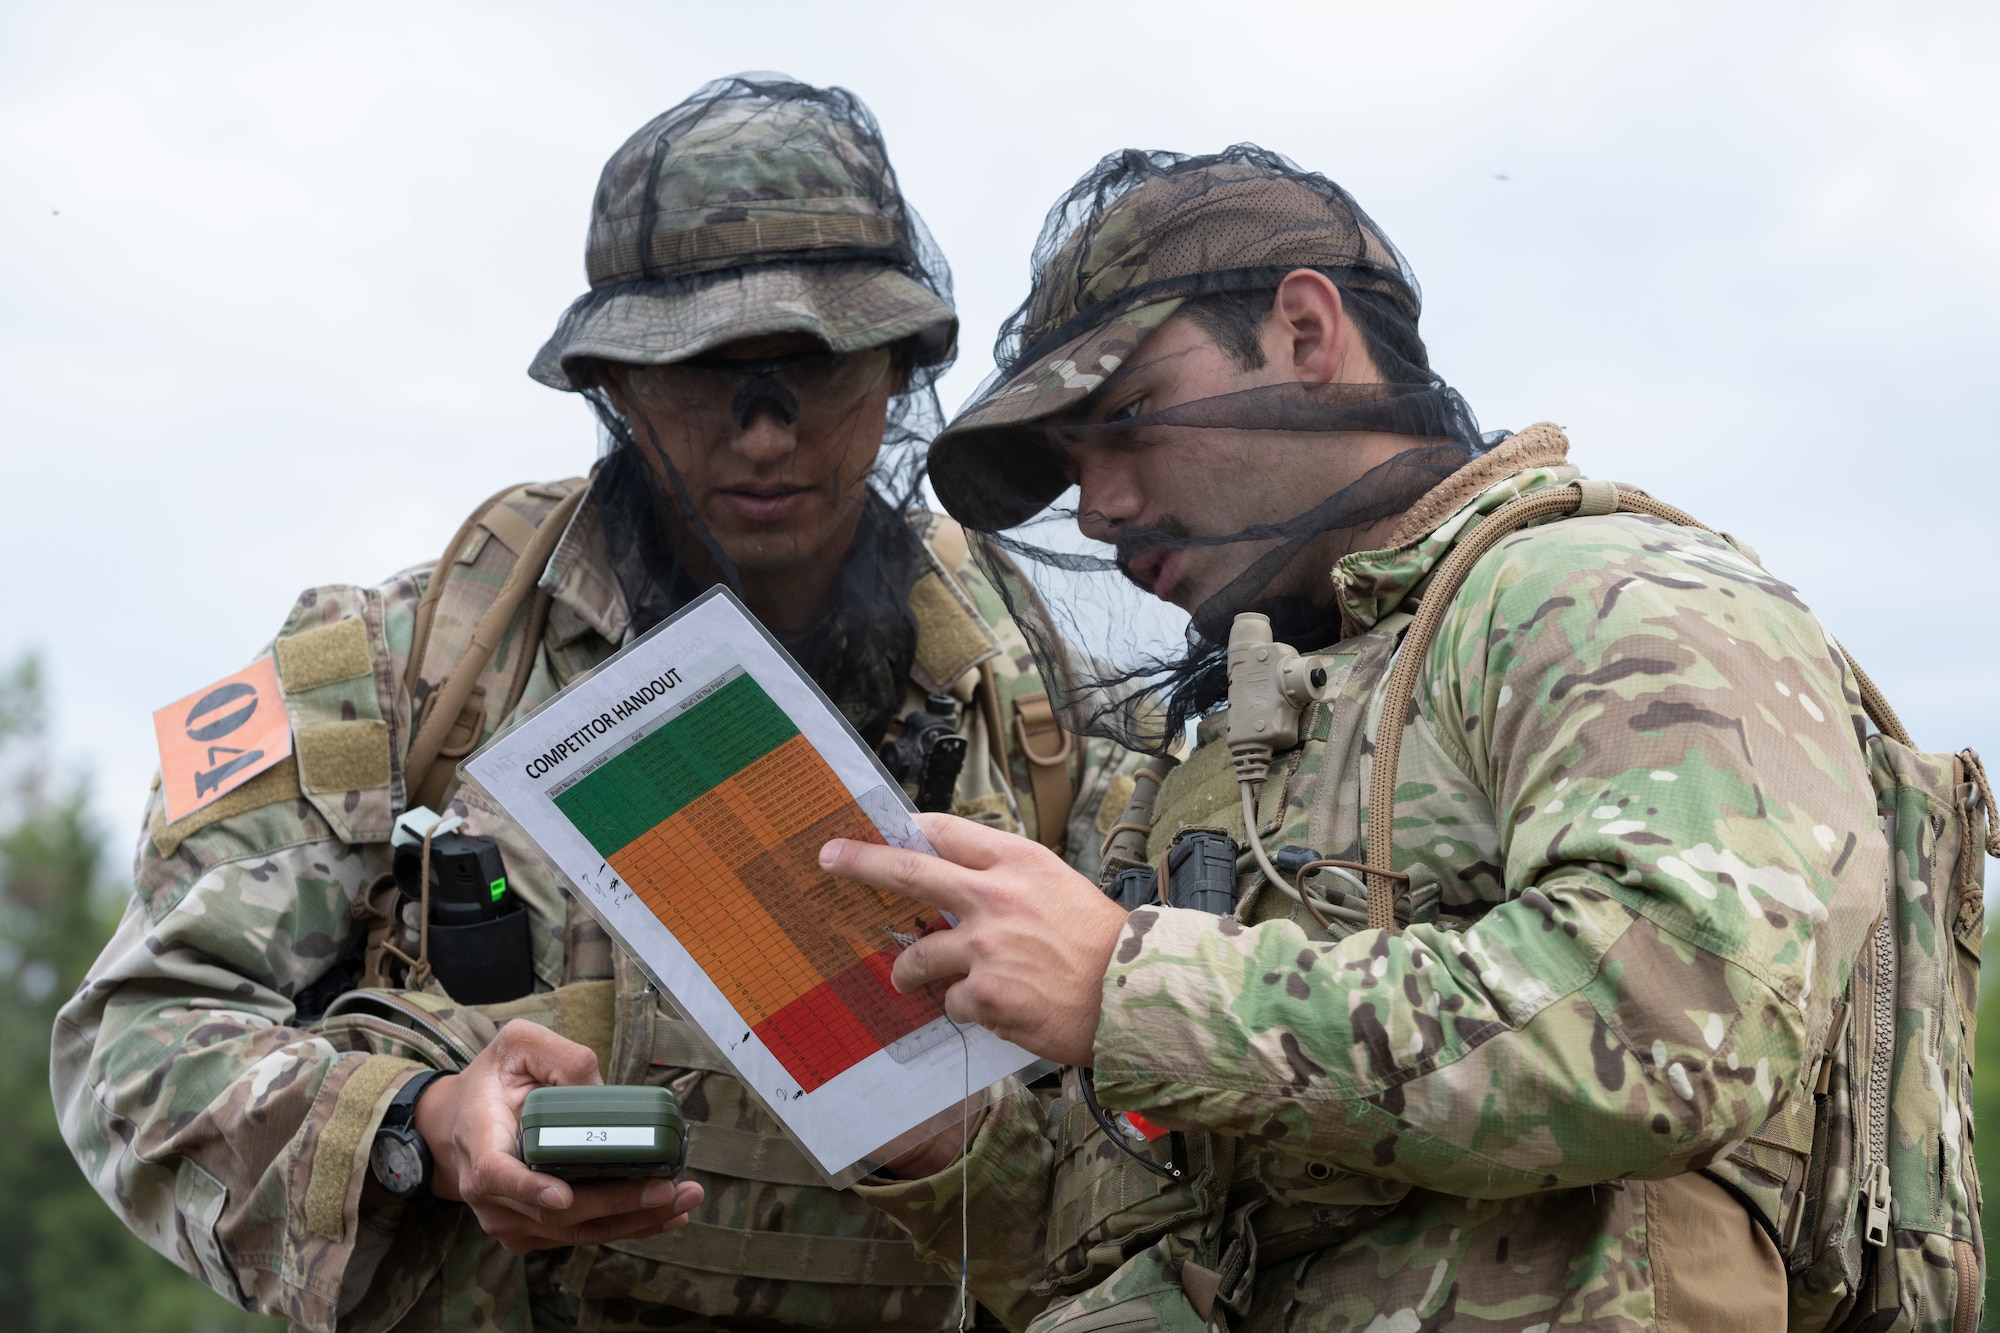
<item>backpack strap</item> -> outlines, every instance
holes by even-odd
[[[1056,718],[1046,690],[1014,698],[1014,736],[1029,765],[1040,842],[1061,855],[1065,850],[1067,829],[1074,796],[1068,764],[1074,749],[1074,736],[1063,729]],[[1051,748],[1037,748],[1038,743],[1046,744],[1051,737],[1059,738]]]
[[[429,639],[437,605],[447,581],[446,573],[453,565],[476,528],[515,487],[509,486],[495,492],[479,504],[464,520],[454,534],[434,567],[419,601],[415,617],[412,642],[406,667],[405,688],[414,697],[420,677],[420,668]]]
[[[1480,519],[1460,538],[1433,573],[1388,680],[1370,784],[1366,846],[1369,928],[1395,930],[1394,911],[1401,884],[1393,872],[1392,826],[1398,767],[1404,727],[1390,720],[1407,719],[1417,681],[1445,612],[1477,561],[1511,533],[1539,520],[1598,516],[1622,512],[1653,516],[1671,524],[1721,535],[1683,511],[1660,502],[1640,490],[1588,479],[1519,496]],[[1866,713],[1883,734],[1909,747],[1910,736],[1880,691],[1844,647],[1839,650],[1855,678]]]
[[[512,713],[525,691],[552,600],[548,593],[533,586],[588,484],[581,478],[558,484],[572,487],[537,523],[503,500],[524,490],[520,485],[506,487],[483,500],[462,522],[433,569],[417,606],[404,681],[418,726],[417,744],[440,717],[451,718],[435,748],[422,756],[414,744],[405,762],[406,805],[442,809],[457,772],[457,762],[476,747],[488,720],[486,689],[477,683],[509,623],[532,593],[532,603],[504,696],[491,718],[497,723]],[[396,922],[397,892],[392,877],[383,874],[351,905],[351,916],[368,923],[363,952],[363,988],[391,986],[387,969],[391,956],[411,961],[388,941]],[[449,586],[457,615],[485,611],[471,643],[457,658],[441,664],[446,673],[421,700],[418,693],[437,615]],[[482,578],[457,577],[461,555],[472,561],[484,547],[467,554],[468,541],[482,527],[515,561],[496,590],[490,566]],[[528,559],[545,531],[549,546],[538,559]],[[481,651],[481,636],[497,618],[498,631]],[[428,971],[427,938],[416,957]],[[461,682],[456,693],[462,696],[455,712],[444,711]]]
[[[409,803],[437,808],[456,773],[456,759],[469,752],[482,733],[486,717],[503,719],[514,709],[526,687],[551,597],[536,587],[556,547],[590,488],[586,481],[576,478],[572,488],[536,524],[502,501],[520,487],[509,487],[489,498],[464,521],[432,574],[417,610],[405,684],[414,696],[420,682],[437,610],[467,540],[481,526],[515,556],[512,567],[478,621],[467,646],[423,703],[416,735],[404,764]],[[463,717],[480,679],[510,624],[532,597],[533,605],[505,697],[496,711],[477,710],[479,716]]]
[[[1008,768],[1006,753],[1011,743],[1028,762],[1039,842],[1060,854],[1065,852],[1067,830],[1076,795],[1070,765],[1076,738],[1057,721],[1047,690],[1014,696],[1012,731],[1001,725],[1005,710],[996,674],[989,661],[982,664],[977,696],[1003,771]],[[947,518],[938,519],[928,539],[931,550],[954,577],[971,559],[969,540],[960,524]]]

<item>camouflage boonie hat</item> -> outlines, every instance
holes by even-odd
[[[590,292],[573,303],[528,370],[537,381],[565,391],[590,387],[570,369],[581,358],[647,365],[678,361],[745,337],[792,332],[811,334],[839,353],[907,341],[917,367],[948,361],[955,350],[957,319],[947,295],[949,279],[933,276],[928,233],[902,197],[872,115],[851,93],[762,74],[715,80],[635,133],[605,164],[595,197],[585,251]]]
[[[931,480],[948,513],[987,529],[1013,526],[1052,502],[1067,485],[1062,459],[1046,447],[1040,424],[1077,408],[1189,298],[1216,292],[1274,288],[1285,273],[1303,267],[1326,271],[1344,289],[1380,291],[1414,318],[1421,307],[1417,285],[1399,251],[1341,187],[1270,153],[1255,163],[1130,150],[1106,157],[1053,208],[1036,249],[1034,288],[1004,331],[995,359],[999,369],[932,444],[929,462]],[[1118,178],[1139,182],[1115,193],[1105,183]]]

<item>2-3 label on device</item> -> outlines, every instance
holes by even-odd
[[[564,1126],[540,1128],[538,1144],[541,1148],[564,1147],[587,1147],[602,1146],[651,1148],[655,1146],[655,1128],[648,1126],[611,1126],[605,1127]]]

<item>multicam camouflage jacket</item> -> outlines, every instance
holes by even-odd
[[[136,861],[136,893],[114,938],[59,1018],[53,1040],[53,1085],[66,1139],[100,1193],[139,1236],[230,1299],[312,1329],[585,1327],[590,1328],[853,1327],[935,1330],[957,1322],[957,1282],[919,1260],[901,1232],[852,1194],[828,1189],[703,1041],[656,994],[504,817],[461,792],[447,808],[501,844],[510,884],[529,909],[536,995],[482,1009],[456,1005],[438,990],[354,989],[368,926],[381,915],[393,818],[411,803],[403,766],[415,730],[411,715],[465,650],[476,617],[555,507],[577,481],[511,491],[463,541],[432,621],[421,672],[408,662],[428,566],[372,587],[320,587],[303,593],[274,642],[296,756],[178,823],[166,823],[156,791]],[[538,1020],[594,1048],[610,1081],[670,1083],[691,1123],[690,1172],[707,1193],[689,1228],[658,1238],[513,1258],[483,1237],[466,1208],[432,1201],[362,1206],[368,1147],[389,1099],[421,1067],[458,1068],[511,1016]],[[958,699],[969,750],[954,797],[957,813],[1033,836],[1051,804],[1068,805],[1067,844],[1079,869],[1094,870],[1101,806],[1115,815],[1131,790],[1130,759],[1099,745],[1075,745],[1062,772],[1062,802],[1031,800],[1037,776],[1010,736],[1040,690],[1029,653],[947,520],[920,515],[931,564],[910,595],[918,636],[908,707],[941,689]],[[545,568],[541,611],[524,610],[484,672],[446,756],[461,756],[613,652],[630,634],[593,505],[583,502]],[[527,683],[510,715],[495,712],[518,671]]]
[[[1137,1170],[1090,1119],[1074,1074],[1057,1100],[1019,1088],[986,1118],[961,1172],[861,1188],[943,1262],[959,1255],[961,1206],[972,1219],[971,1291],[1016,1328],[1199,1327],[1210,1318],[1257,1330],[1773,1328],[1786,1324],[1786,1271],[1775,1240],[1796,1224],[1799,1106],[1810,1146],[1813,1088],[1864,936],[1881,911],[1888,857],[1861,739],[1867,729],[1855,678],[1799,595],[1718,536],[1619,513],[1524,528],[1480,561],[1448,610],[1418,680],[1399,769],[1393,860],[1422,909],[1397,933],[1316,924],[1294,900],[1266,890],[1246,853],[1234,918],[1158,906],[1133,911],[1105,976],[1093,1076],[1099,1101],[1184,1133],[1185,1184]],[[1343,624],[1326,693],[1262,790],[1264,844],[1359,862],[1385,679],[1426,577],[1469,527],[1510,499],[1576,477],[1559,430],[1524,430],[1443,483],[1402,518],[1387,549],[1346,556],[1332,573]],[[1157,865],[1179,830],[1214,827],[1244,844],[1240,801],[1217,716],[1158,793],[1147,856]]]

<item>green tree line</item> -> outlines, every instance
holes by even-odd
[[[108,839],[88,814],[86,783],[62,773],[48,751],[39,668],[30,658],[0,674],[0,1179],[8,1205],[0,1210],[0,1326],[28,1333],[222,1333],[283,1329],[283,1322],[249,1315],[189,1277],[130,1233],[90,1187],[58,1133],[49,1087],[49,1037],[57,1009],[77,985],[114,927],[131,890],[121,871],[111,874],[107,848],[125,839]]]
[[[126,830],[111,838],[90,819],[85,782],[64,776],[47,751],[43,692],[36,663],[29,658],[0,674],[0,1127],[0,1184],[10,1205],[0,1209],[0,1327],[31,1333],[226,1333],[275,1332],[283,1322],[249,1315],[190,1278],[127,1231],[86,1182],[58,1133],[48,1085],[49,1034],[59,1005],[76,987],[115,925],[131,890],[121,865],[111,865],[112,846],[122,862]],[[2000,986],[1989,981],[1982,997],[1976,1057],[1975,1123],[2000,1126]],[[1989,1268],[1986,1333],[2000,1333],[2000,1286]],[[1988,1163],[2000,1160],[2000,1148],[1988,1147]]]

